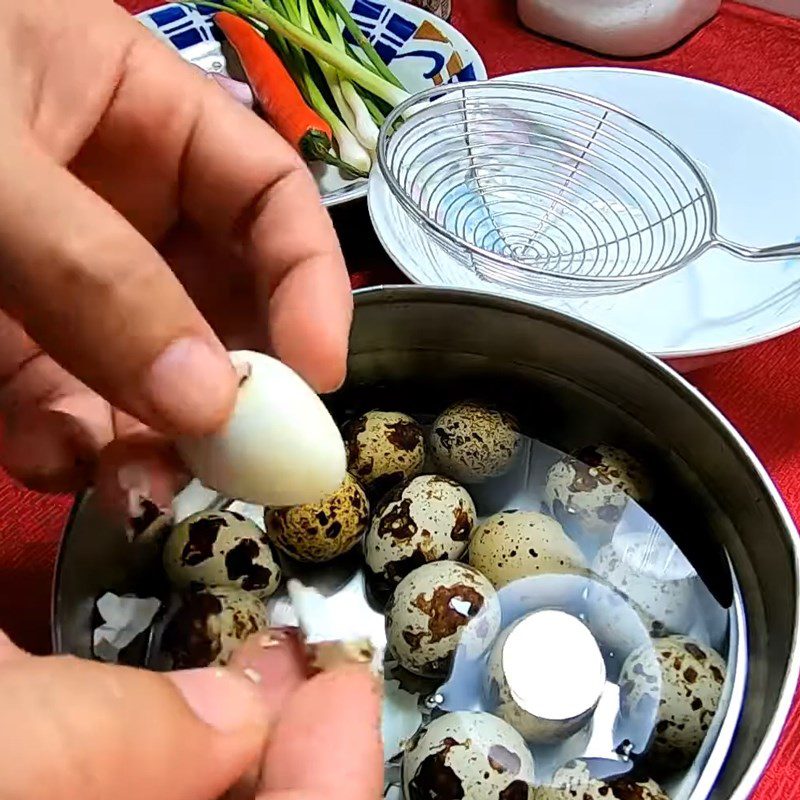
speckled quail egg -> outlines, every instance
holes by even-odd
[[[597,445],[584,448],[557,461],[548,471],[544,491],[544,501],[555,516],[569,515],[578,520],[587,533],[607,533],[613,531],[620,519],[628,498],[640,503],[648,500],[652,493],[650,482],[642,466],[631,456],[618,448],[605,445]]]
[[[520,447],[521,441],[519,426],[515,418],[507,413],[477,402],[467,401],[453,404],[438,416],[431,427],[430,444],[432,457],[439,470],[462,483],[477,483],[502,474],[510,467]]]
[[[163,549],[163,562],[166,573],[173,584],[179,587],[194,585],[241,588],[265,598],[276,591],[281,581],[281,571],[271,546],[258,526],[237,511],[198,512],[188,517],[172,529]]]
[[[325,562],[346,553],[360,542],[369,522],[369,502],[363,489],[355,478],[348,473],[342,485],[319,504],[266,510],[264,518],[268,537],[277,547],[297,560],[308,562]]]
[[[449,667],[453,653],[464,635],[471,651],[479,652],[493,640],[499,630],[500,620],[500,609],[495,590],[486,578],[473,568],[458,562],[437,561],[418,568],[404,578],[398,586],[386,611],[387,644],[401,666],[413,673],[428,676],[442,676]]]
[[[534,776],[534,760],[525,743],[516,731],[501,720],[487,713],[459,711],[443,715],[430,722],[406,747],[403,768],[403,783],[406,800],[459,800],[464,797],[473,800],[527,800],[532,796]]]
[[[226,664],[237,647],[251,635],[267,627],[267,611],[261,600],[252,593],[236,589],[211,588],[186,594],[181,605],[168,624],[160,646],[171,662],[171,669],[182,669]]]
[[[642,533],[630,534],[616,535],[613,541],[600,548],[591,565],[592,571],[632,602],[632,606],[639,612],[643,623],[654,637],[688,629],[696,610],[697,597],[695,591],[698,579],[694,568],[666,536],[660,537]]]
[[[543,609],[523,616],[503,630],[495,642],[488,660],[485,680],[490,710],[508,723],[529,742],[536,744],[553,744],[571,737],[586,726],[594,714],[605,686],[606,670],[602,654],[591,632],[578,617],[556,609]]]
[[[480,571],[498,588],[518,579],[529,577],[538,573],[580,573],[586,569],[586,561],[576,544],[568,537],[559,523],[550,517],[537,512],[527,511],[507,510],[491,516],[475,529],[469,547],[469,563]]]
[[[365,540],[365,558],[370,571],[383,583],[391,587],[395,585],[415,568],[432,561],[459,558],[466,549],[476,518],[475,506],[467,490],[449,478],[436,475],[423,475],[412,479],[386,496],[377,508]]]
[[[176,445],[185,464],[202,484],[228,497],[262,505],[283,506],[318,502],[342,483],[346,469],[346,452],[338,427],[320,398],[296,372],[278,360],[261,353],[250,351],[234,351],[229,355],[240,379],[238,392],[231,416],[219,431],[205,436],[178,438]]]
[[[345,426],[344,435],[348,458],[348,468],[364,486],[373,499],[377,499],[391,489],[421,472],[425,461],[424,433],[422,427],[411,417],[403,413],[372,410],[354,419]]]
[[[670,636],[653,640],[652,646],[646,645],[631,653],[624,663],[619,680],[623,712],[629,713],[643,703],[657,705],[657,722],[648,753],[651,762],[661,768],[669,770],[682,768],[689,764],[698,753],[718,707],[726,672],[725,660],[715,651],[705,645],[683,636]]]
[[[624,776],[602,780],[593,778],[585,762],[575,761],[569,763],[555,772],[549,785],[537,787],[533,795],[533,800],[671,800],[665,791],[652,779],[636,779]]]

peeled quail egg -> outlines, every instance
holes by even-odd
[[[637,533],[619,536],[599,550],[592,564],[592,571],[632,602],[634,607],[643,618],[643,622],[654,636],[661,636],[670,631],[680,631],[686,629],[695,613],[696,596],[695,587],[697,578],[695,570],[674,544],[667,537]]]
[[[648,753],[653,763],[665,769],[679,769],[689,764],[697,755],[718,707],[726,672],[725,662],[718,653],[705,645],[683,636],[670,636],[653,640],[652,646],[646,645],[633,652],[624,663],[619,680],[623,711],[630,712],[643,703],[657,706],[657,721],[653,738]]]
[[[557,521],[541,513],[527,511],[507,510],[491,516],[475,529],[469,547],[469,563],[480,571],[498,588],[518,579],[529,577],[538,573],[578,573],[586,569],[586,562],[579,548],[567,535]]]
[[[276,591],[281,581],[281,571],[272,548],[257,525],[237,511],[198,512],[191,515],[173,528],[164,546],[163,555],[164,568],[172,583],[181,588],[195,584],[204,586],[241,588],[265,598]]]
[[[459,711],[443,715],[434,720],[406,746],[403,770],[403,783],[406,800],[457,800],[462,797],[471,800],[526,800],[533,795],[534,760],[525,743],[516,731],[503,721],[488,713]]]
[[[416,674],[434,676],[445,674],[454,652],[467,628],[470,632],[469,647],[479,649],[492,640],[500,627],[500,609],[495,590],[486,578],[473,568],[457,562],[437,561],[418,568],[404,578],[398,586],[386,612],[387,635],[388,645],[402,667]]]
[[[514,727],[527,741],[539,744],[552,744],[566,739],[585,727],[594,714],[605,686],[606,670],[602,655],[596,641],[584,623],[572,614],[552,609],[545,609],[526,615],[505,629],[495,642],[487,664],[488,697],[494,713]]]
[[[392,586],[396,584],[415,568],[429,562],[444,559],[458,559],[466,549],[476,518],[475,506],[468,492],[453,480],[437,475],[423,475],[413,479],[386,496],[377,509],[365,541],[365,556],[367,565],[374,575]]]
[[[573,761],[556,771],[550,785],[537,787],[533,796],[533,800],[610,800],[622,799],[627,800],[670,800],[669,796],[655,781],[648,779],[637,780],[624,776],[602,780],[593,778],[586,763],[581,761]]]
[[[425,459],[424,433],[420,425],[411,417],[403,413],[373,410],[354,419],[345,428],[345,441],[348,458],[348,468],[361,482],[373,498],[378,498],[397,485],[421,472]]]
[[[431,429],[430,442],[433,459],[442,472],[464,483],[477,483],[504,473],[510,466],[519,449],[521,441],[518,422],[509,414],[475,402],[467,401],[453,404],[438,416]]]
[[[232,416],[221,430],[209,436],[180,438],[177,442],[178,451],[189,469],[205,485],[228,497],[262,505],[281,506],[314,503],[334,491],[343,482],[346,469],[345,448],[337,426],[319,397],[294,371],[279,361],[263,354],[249,351],[231,352],[231,359],[241,376],[240,387]]]
[[[543,499],[555,516],[574,515],[588,532],[612,532],[620,520],[628,498],[641,502],[648,500],[651,494],[651,486],[642,466],[632,456],[617,448],[606,445],[585,447],[571,456],[566,456],[555,463],[547,473]]]
[[[267,627],[267,615],[265,605],[252,593],[235,589],[210,588],[188,593],[183,599],[182,605],[171,619],[162,638],[162,650],[170,659],[173,670],[226,664],[237,647],[251,635]]]
[[[268,537],[277,547],[298,560],[309,562],[324,562],[348,552],[360,541],[369,522],[369,504],[365,492],[356,480],[348,472],[342,485],[320,503],[308,505],[266,510],[264,519]]]

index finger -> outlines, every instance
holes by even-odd
[[[310,172],[294,149],[256,115],[232,100],[222,89],[206,81],[189,66],[182,63],[182,81],[193,82],[201,100],[196,107],[181,166],[179,202],[187,215],[200,227],[229,244],[244,257],[254,271],[265,302],[269,304],[270,339],[276,355],[298,371],[319,391],[336,389],[344,376],[352,303],[349,280],[337,236]],[[174,86],[167,89],[162,77],[173,65],[172,54],[153,42],[153,54],[140,65],[152,78],[143,82],[150,94],[148,105],[155,101],[152,93],[169,92],[163,100],[173,102]]]
[[[380,732],[381,697],[377,682],[366,666],[354,665],[320,673],[301,686],[285,704],[280,717],[269,737],[262,774],[262,791],[257,800],[274,800],[285,797],[305,798],[317,800],[374,800],[383,794],[383,751]]]

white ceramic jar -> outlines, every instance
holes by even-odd
[[[537,32],[605,54],[626,57],[646,56],[669,48],[691,33],[715,14],[721,5],[721,0],[517,0],[518,15],[525,26]]]

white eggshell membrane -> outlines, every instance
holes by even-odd
[[[475,506],[467,490],[452,480],[439,475],[423,475],[415,478],[388,495],[378,506],[365,540],[365,559],[370,570],[390,584],[396,584],[414,568],[444,558],[454,560],[460,557],[466,549],[476,520]]]
[[[459,481],[466,483],[478,483],[503,474],[511,465],[521,444],[518,422],[510,415],[478,403],[466,401],[451,405],[437,417],[432,426],[430,436],[430,445],[433,461],[441,471]]]
[[[652,646],[646,645],[633,652],[624,663],[619,679],[623,709],[628,711],[636,709],[640,703],[658,705],[657,722],[649,753],[654,762],[667,769],[679,769],[688,765],[697,754],[707,733],[718,707],[726,672],[725,660],[714,650],[685,636],[670,636],[653,640]]]
[[[614,800],[614,798],[629,798],[639,800],[671,800],[665,791],[653,780],[633,780],[625,776],[603,780],[594,779],[584,761],[573,761],[556,771],[549,785],[537,787],[532,800]]]
[[[250,636],[267,627],[267,613],[264,604],[252,593],[236,589],[222,588],[210,588],[197,592],[189,593],[184,597],[182,605],[169,622],[162,641],[163,650],[171,657],[173,669],[197,668],[212,665],[226,665],[235,650]]]
[[[579,573],[585,571],[587,565],[584,557],[577,545],[567,536],[560,524],[549,516],[537,512],[509,510],[491,516],[475,529],[469,548],[469,562],[499,588],[513,581],[539,574],[566,573]]]
[[[420,473],[425,461],[424,430],[413,418],[403,413],[373,410],[354,419],[345,427],[345,441],[348,457],[348,468],[375,499],[406,480]]]
[[[243,376],[232,415],[223,428],[215,434],[202,437],[184,437],[176,441],[179,453],[189,469],[206,486],[216,490],[227,497],[261,505],[278,506],[298,505],[318,502],[341,485],[347,469],[344,444],[335,422],[318,396],[294,371],[279,361],[263,354],[249,351],[231,352],[231,360]]]
[[[468,712],[460,711],[447,714],[432,721],[421,734],[410,742],[406,749],[403,770],[404,796],[410,800],[421,800],[425,798],[467,798],[471,800],[527,800],[532,797],[534,777],[534,760],[525,743],[517,732],[501,719],[483,712]]]
[[[251,520],[234,511],[198,512],[185,519],[173,528],[165,543],[162,557],[165,570],[171,582],[180,588],[195,584],[210,587],[226,587],[245,589],[263,598],[273,594],[281,583],[281,571],[271,546],[265,539],[261,529]]]
[[[547,473],[544,495],[544,501],[556,515],[563,513],[572,515],[578,519],[587,533],[606,533],[612,531],[618,524],[629,497],[638,503],[649,499],[652,489],[642,467],[632,456],[617,448],[604,445],[583,448],[573,456],[566,456],[555,463]]]
[[[414,674],[434,676],[445,674],[454,652],[465,633],[472,651],[489,645],[499,631],[501,613],[495,590],[487,579],[476,570],[459,562],[437,561],[418,568],[400,582],[386,611],[388,645],[400,664]]]

